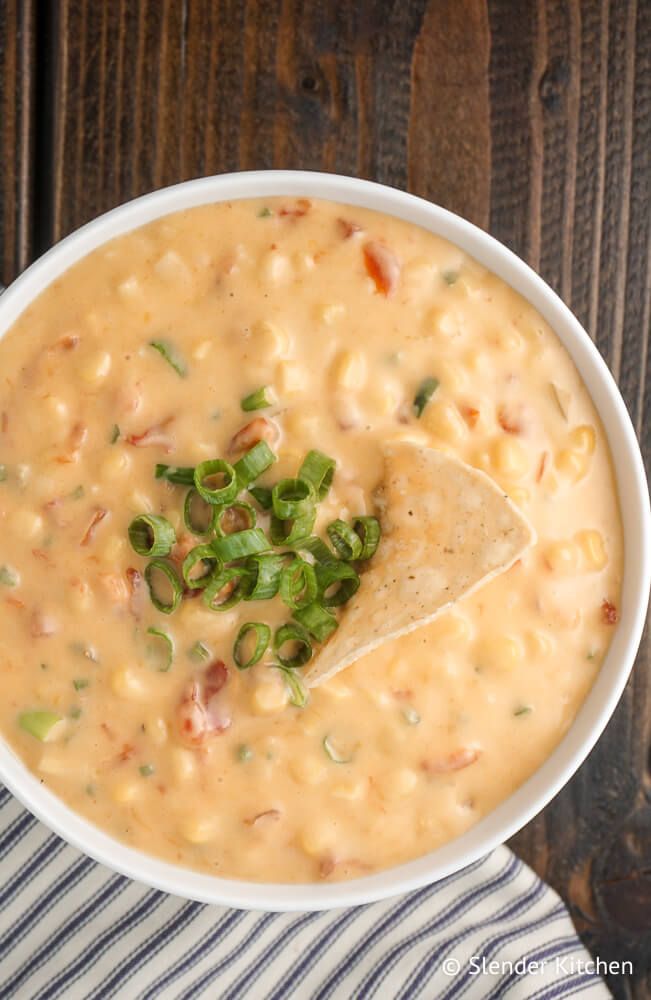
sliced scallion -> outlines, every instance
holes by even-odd
[[[338,750],[335,746],[330,735],[326,735],[324,738],[322,743],[324,750],[329,758],[335,763],[340,764],[346,764],[351,762],[353,758],[353,754],[346,755]]]
[[[295,670],[282,667],[276,667],[284,678],[290,693],[290,703],[295,706],[301,708],[305,707],[309,699],[308,693],[300,677]]]
[[[269,386],[263,386],[245,397],[241,401],[241,407],[243,411],[248,412],[254,411],[266,408],[273,405],[276,401],[273,391]]]
[[[193,486],[187,493],[184,502],[183,517],[186,528],[194,535],[206,535],[212,532],[213,519],[216,508],[203,499]]]
[[[269,511],[272,507],[272,492],[270,488],[258,486],[249,488],[248,492],[255,500],[261,508],[262,510]]]
[[[234,501],[233,503],[215,508],[212,527],[218,537],[224,537],[237,532],[255,527],[257,518],[254,508],[249,504],[243,501]]]
[[[360,585],[360,577],[350,564],[340,561],[334,562],[315,564],[318,587],[318,599],[326,607],[335,607],[346,603],[356,592]]]
[[[249,582],[249,575],[246,567],[226,567],[217,572],[203,592],[203,601],[210,610],[218,612],[228,610],[237,604],[246,594]]]
[[[210,544],[203,544],[193,548],[184,559],[182,566],[182,574],[184,582],[189,589],[201,589],[205,588],[220,565],[219,560]],[[197,576],[192,573],[200,562],[205,567],[204,572]]]
[[[246,488],[253,482],[277,460],[266,441],[262,440],[255,444],[252,448],[235,463],[234,467],[240,490]]]
[[[378,547],[381,535],[381,530],[379,520],[372,516],[359,516],[353,519],[352,524],[353,529],[360,539],[362,544],[362,549],[359,555],[355,558],[359,561],[369,560],[375,553]]]
[[[208,647],[201,641],[197,640],[188,652],[190,659],[197,663],[205,662],[210,659],[211,653]]]
[[[297,550],[310,553],[315,561],[321,563],[325,563],[336,560],[336,556],[328,547],[322,539],[315,535],[301,539],[295,546]]]
[[[238,532],[215,539],[211,544],[214,552],[223,563],[227,563],[253,555],[268,551],[271,546],[264,532],[259,527]]]
[[[162,642],[163,656],[161,660],[162,665],[158,668],[160,672],[166,672],[171,668],[173,661],[175,648],[173,639],[168,633],[155,627],[149,627],[146,632]]]
[[[317,450],[310,450],[306,456],[299,470],[299,477],[311,482],[319,500],[323,500],[327,495],[332,483],[337,463],[332,458]]]
[[[298,610],[294,612],[294,617],[302,626],[306,628],[316,641],[321,643],[326,641],[329,636],[338,628],[338,622],[334,615],[316,601],[306,607]]]
[[[300,478],[286,478],[277,483],[272,490],[272,503],[274,515],[282,521],[291,520],[305,516],[313,511],[316,499],[315,488],[309,480]]]
[[[270,536],[274,545],[282,545],[293,546],[309,536],[312,531],[316,517],[316,512],[313,507],[309,512],[295,519],[282,520],[272,513],[270,524]]]
[[[80,691],[86,688],[91,684],[88,678],[77,678],[73,680],[73,686],[76,691]]]
[[[238,481],[234,467],[224,460],[216,459],[202,462],[194,470],[194,484],[196,489],[206,502],[215,505],[227,504],[234,500],[238,491]],[[215,480],[215,485],[209,485]]]
[[[439,385],[439,380],[431,376],[425,378],[421,383],[415,395],[413,404],[416,416],[420,418],[427,404]]]
[[[274,597],[279,589],[281,575],[284,562],[282,556],[272,553],[251,556],[247,559],[246,566],[250,574],[250,584],[244,599],[248,601],[259,600],[266,600]]]
[[[185,377],[188,371],[187,364],[174,345],[168,340],[161,339],[150,341],[150,346],[160,354],[177,373],[180,377]]]
[[[168,520],[162,516],[150,514],[142,514],[133,519],[128,529],[129,540],[135,552],[140,556],[156,557],[168,555],[176,541],[174,529]]]
[[[309,605],[315,600],[317,593],[317,580],[315,571],[312,565],[299,557],[295,557],[282,570],[279,589],[281,600],[292,610],[298,610]]]
[[[293,669],[305,665],[312,656],[312,647],[307,630],[297,623],[287,623],[276,630],[273,645],[274,651],[281,665],[286,668]],[[292,655],[283,655],[283,649],[288,643],[295,648]]]
[[[233,658],[236,665],[240,670],[248,669],[259,661],[268,647],[271,636],[271,629],[267,624],[259,622],[247,622],[241,626],[233,647]],[[248,658],[245,652],[246,647],[251,644],[248,638],[252,633],[255,637],[255,644]]]
[[[362,550],[362,540],[349,524],[341,519],[337,519],[327,526],[327,533],[334,548],[342,560],[349,561],[353,561],[360,557]]]
[[[531,706],[527,705],[521,705],[515,710],[513,714],[517,717],[529,714],[532,710]]]
[[[238,760],[244,762],[251,760],[253,758],[254,754],[251,748],[244,744],[242,744],[237,748],[236,755]]]
[[[111,433],[109,439],[110,444],[115,444],[120,438],[121,434],[120,427],[115,423],[112,428]]]
[[[20,714],[18,718],[18,723],[21,729],[37,739],[41,741],[46,741],[51,734],[55,726],[62,721],[62,716],[50,711],[28,711]]]
[[[193,485],[194,481],[194,467],[181,467],[159,463],[155,466],[155,478],[159,479],[163,478],[172,483],[183,485]]]
[[[173,567],[161,559],[154,559],[147,566],[145,570],[145,580],[147,584],[151,601],[158,610],[166,614],[171,614],[177,609],[182,597],[183,588]],[[167,587],[168,593],[164,594],[163,588]]]
[[[0,585],[1,585],[13,588],[19,584],[20,579],[18,573],[10,567],[6,565],[2,565],[0,568]]]
[[[149,763],[139,766],[139,772],[143,777],[147,777],[152,776],[155,772],[155,766]]]

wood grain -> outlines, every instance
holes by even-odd
[[[32,244],[32,209],[31,188],[33,169],[32,131],[31,127],[34,90],[34,59],[35,39],[32,2],[8,0],[0,6],[0,122],[2,158],[2,169],[0,173],[0,233],[2,237],[0,264],[0,283],[6,284],[26,266],[30,257]]]
[[[648,0],[369,0],[140,0],[62,0],[39,3],[0,0],[0,144],[5,168],[0,178],[0,224],[5,279],[18,272],[31,256],[93,216],[139,193],[194,176],[237,169],[295,167],[356,174],[404,187],[442,204],[484,226],[538,269],[574,310],[610,364],[634,419],[647,462],[651,456],[649,328],[651,321],[651,5]],[[616,997],[651,996],[651,774],[648,763],[651,740],[651,649],[645,636],[630,684],[607,730],[585,765],[549,807],[513,840],[513,846],[565,898],[588,946],[602,958],[633,959],[635,975],[609,981]]]

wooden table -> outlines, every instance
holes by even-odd
[[[0,277],[6,282],[55,241],[97,214],[143,192],[194,176],[238,169],[281,167],[320,169],[371,178],[424,195],[481,225],[531,263],[570,305],[600,347],[618,380],[648,457],[651,444],[651,421],[646,419],[651,266],[651,3],[647,0],[490,0],[277,0],[0,0]],[[633,959],[635,975],[609,981],[618,997],[651,995],[651,723],[650,650],[646,638],[624,698],[599,745],[568,787],[513,842],[513,846],[566,900],[587,946],[601,958]]]

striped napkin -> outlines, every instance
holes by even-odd
[[[596,1000],[611,995],[593,970],[591,958],[579,942],[561,899],[504,846],[458,874],[423,889],[378,904],[318,913],[278,914],[240,911],[190,902],[144,887],[90,860],[55,836],[0,786],[0,1000],[53,1000],[58,997],[95,1000],[117,997],[127,1000],[194,1000],[199,997],[214,1000],[371,1000],[448,1000],[463,997],[467,1000],[541,1000],[579,995]]]

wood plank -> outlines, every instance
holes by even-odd
[[[30,257],[32,234],[31,206],[32,160],[32,118],[34,91],[34,59],[35,35],[33,29],[34,14],[32,0],[0,0],[0,160],[2,164],[0,175],[0,283],[7,284],[25,267]]]

